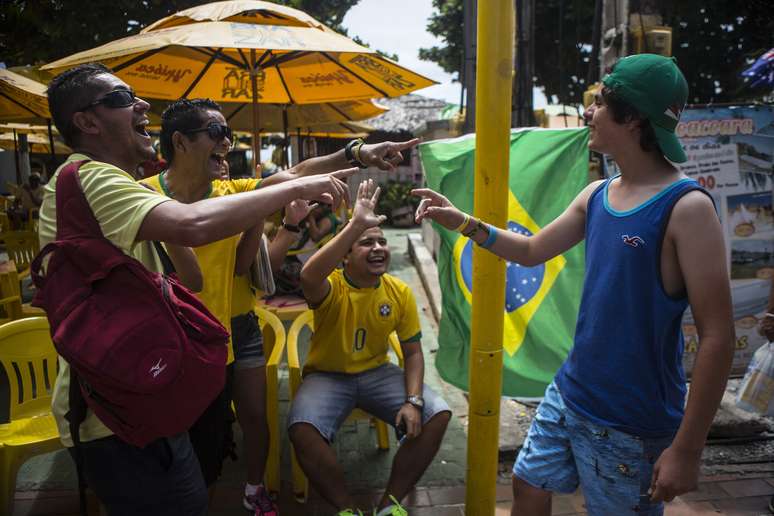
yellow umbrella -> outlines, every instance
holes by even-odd
[[[354,122],[371,118],[384,113],[389,109],[368,100],[353,100],[344,102],[313,104],[261,104],[260,133],[301,132],[307,133],[319,127]],[[228,102],[220,103],[224,116],[232,129],[239,131],[252,131],[252,125],[250,104],[245,103]],[[161,101],[151,101],[151,121],[153,125],[160,125],[160,115],[169,103]]]
[[[49,112],[45,85],[5,69],[0,69],[0,121],[7,122],[45,123],[51,116]]]
[[[436,83],[330,30],[286,25],[264,25],[214,21],[204,21],[190,25],[180,25],[134,35],[68,57],[44,66],[47,70],[60,71],[82,63],[100,61],[112,68],[117,75],[133,87],[140,97],[170,100],[181,98],[208,97],[219,102],[235,102],[252,103],[253,134],[258,135],[260,126],[256,103],[308,104],[399,96]]]
[[[47,123],[49,150],[54,142],[53,138],[45,84],[41,83],[6,69],[0,69],[0,122],[8,122]],[[16,180],[21,183],[21,172],[19,166],[19,156],[16,144],[17,138],[12,134],[13,145],[9,147],[15,150]],[[53,164],[54,157],[52,152],[51,159]]]
[[[224,21],[265,25],[275,25],[313,27],[324,30],[330,30],[329,28],[302,11],[274,3],[256,0],[230,0],[226,1],[215,2],[193,7],[176,13],[155,22],[144,28],[141,32],[148,32],[160,29],[206,21]]]
[[[51,147],[48,139],[45,134],[31,133],[27,135],[28,144],[32,152],[51,154]],[[7,149],[14,149],[16,143],[13,133],[0,133],[0,148]],[[73,150],[59,140],[54,140],[54,154],[71,154]]]
[[[18,134],[29,134],[34,133],[43,135],[47,135],[48,125],[34,125],[23,123],[0,123],[0,133],[5,132],[14,131]],[[57,128],[52,128],[52,132],[57,135],[59,134]]]

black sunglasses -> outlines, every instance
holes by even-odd
[[[227,137],[233,145],[233,131],[228,125],[211,122],[204,128],[182,131],[181,132],[185,134],[190,134],[202,132],[207,132],[208,136],[214,141],[218,142]]]
[[[134,105],[137,101],[134,90],[118,89],[120,90],[114,90],[97,99],[78,111],[85,111],[98,105],[102,104],[111,109],[124,108]]]

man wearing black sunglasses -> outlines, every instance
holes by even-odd
[[[220,180],[226,166],[225,157],[233,142],[232,133],[217,103],[207,99],[183,99],[171,104],[163,113],[160,143],[162,155],[169,165],[168,169],[142,181],[158,191],[185,203],[232,194],[281,183],[332,171],[350,164],[373,166],[386,170],[393,169],[403,160],[402,152],[416,145],[417,139],[401,143],[385,142],[369,146],[356,139],[344,149],[330,155],[307,160],[289,170],[278,173],[262,181],[256,179]],[[244,503],[259,515],[274,516],[276,513],[262,485],[269,442],[266,428],[264,356],[256,361],[252,343],[243,341],[244,334],[261,335],[257,326],[251,331],[245,331],[240,321],[239,328],[234,328],[229,363],[233,358],[233,392],[238,418],[246,438],[245,444],[248,468]],[[254,219],[255,226],[244,233],[241,240],[232,237],[194,249],[204,276],[204,288],[198,296],[230,331],[231,321],[232,314],[231,306],[234,276],[245,274],[256,255],[263,220]],[[225,413],[229,410],[227,402],[221,398],[210,407],[192,429],[191,438],[203,469],[206,483],[211,486],[219,475],[222,463],[223,440],[229,435]],[[254,318],[238,319],[256,325]]]
[[[148,104],[134,95],[126,84],[101,65],[80,65],[54,78],[48,89],[49,106],[56,126],[74,152],[65,163],[88,161],[79,168],[79,180],[86,199],[105,236],[124,252],[138,259],[148,268],[160,272],[162,268],[150,242],[158,241],[185,246],[199,246],[242,233],[260,219],[278,210],[294,199],[301,198],[336,204],[348,200],[348,189],[343,181],[353,170],[301,179],[261,190],[185,204],[153,192],[134,181],[130,174],[142,161],[153,158],[155,154],[146,130]],[[79,430],[85,479],[112,515],[205,515],[207,510],[206,488],[187,433],[158,440],[141,449],[119,440],[90,410]],[[64,445],[73,446],[65,416],[69,410],[68,392],[70,373],[68,363],[61,361],[53,395],[52,410]],[[60,168],[45,189],[40,214],[40,237],[41,247],[56,239],[56,182]]]

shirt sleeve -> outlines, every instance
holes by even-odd
[[[230,185],[234,193],[248,192],[259,188],[261,180],[254,178],[242,178],[236,179],[230,181],[231,185]]]
[[[80,181],[86,198],[102,230],[104,236],[127,253],[134,246],[139,229],[147,214],[158,205],[171,199],[135,182],[131,176],[119,169],[103,164],[92,163],[82,166],[80,173]]]
[[[403,343],[421,340],[421,329],[418,312],[414,295],[409,287],[405,286],[403,290],[402,303],[402,316],[397,326],[396,331],[399,341]]]
[[[329,314],[329,312],[335,311],[342,293],[343,286],[341,279],[341,275],[334,271],[327,279],[330,285],[330,289],[325,298],[316,306],[311,306],[315,311],[315,317],[324,317]]]

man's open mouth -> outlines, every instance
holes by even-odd
[[[386,261],[386,256],[382,255],[373,255],[375,256],[370,256],[366,259],[368,263],[379,264],[384,264]]]
[[[149,122],[148,120],[144,120],[134,126],[134,131],[141,135],[145,137],[149,137],[149,135],[146,129],[147,126]]]

